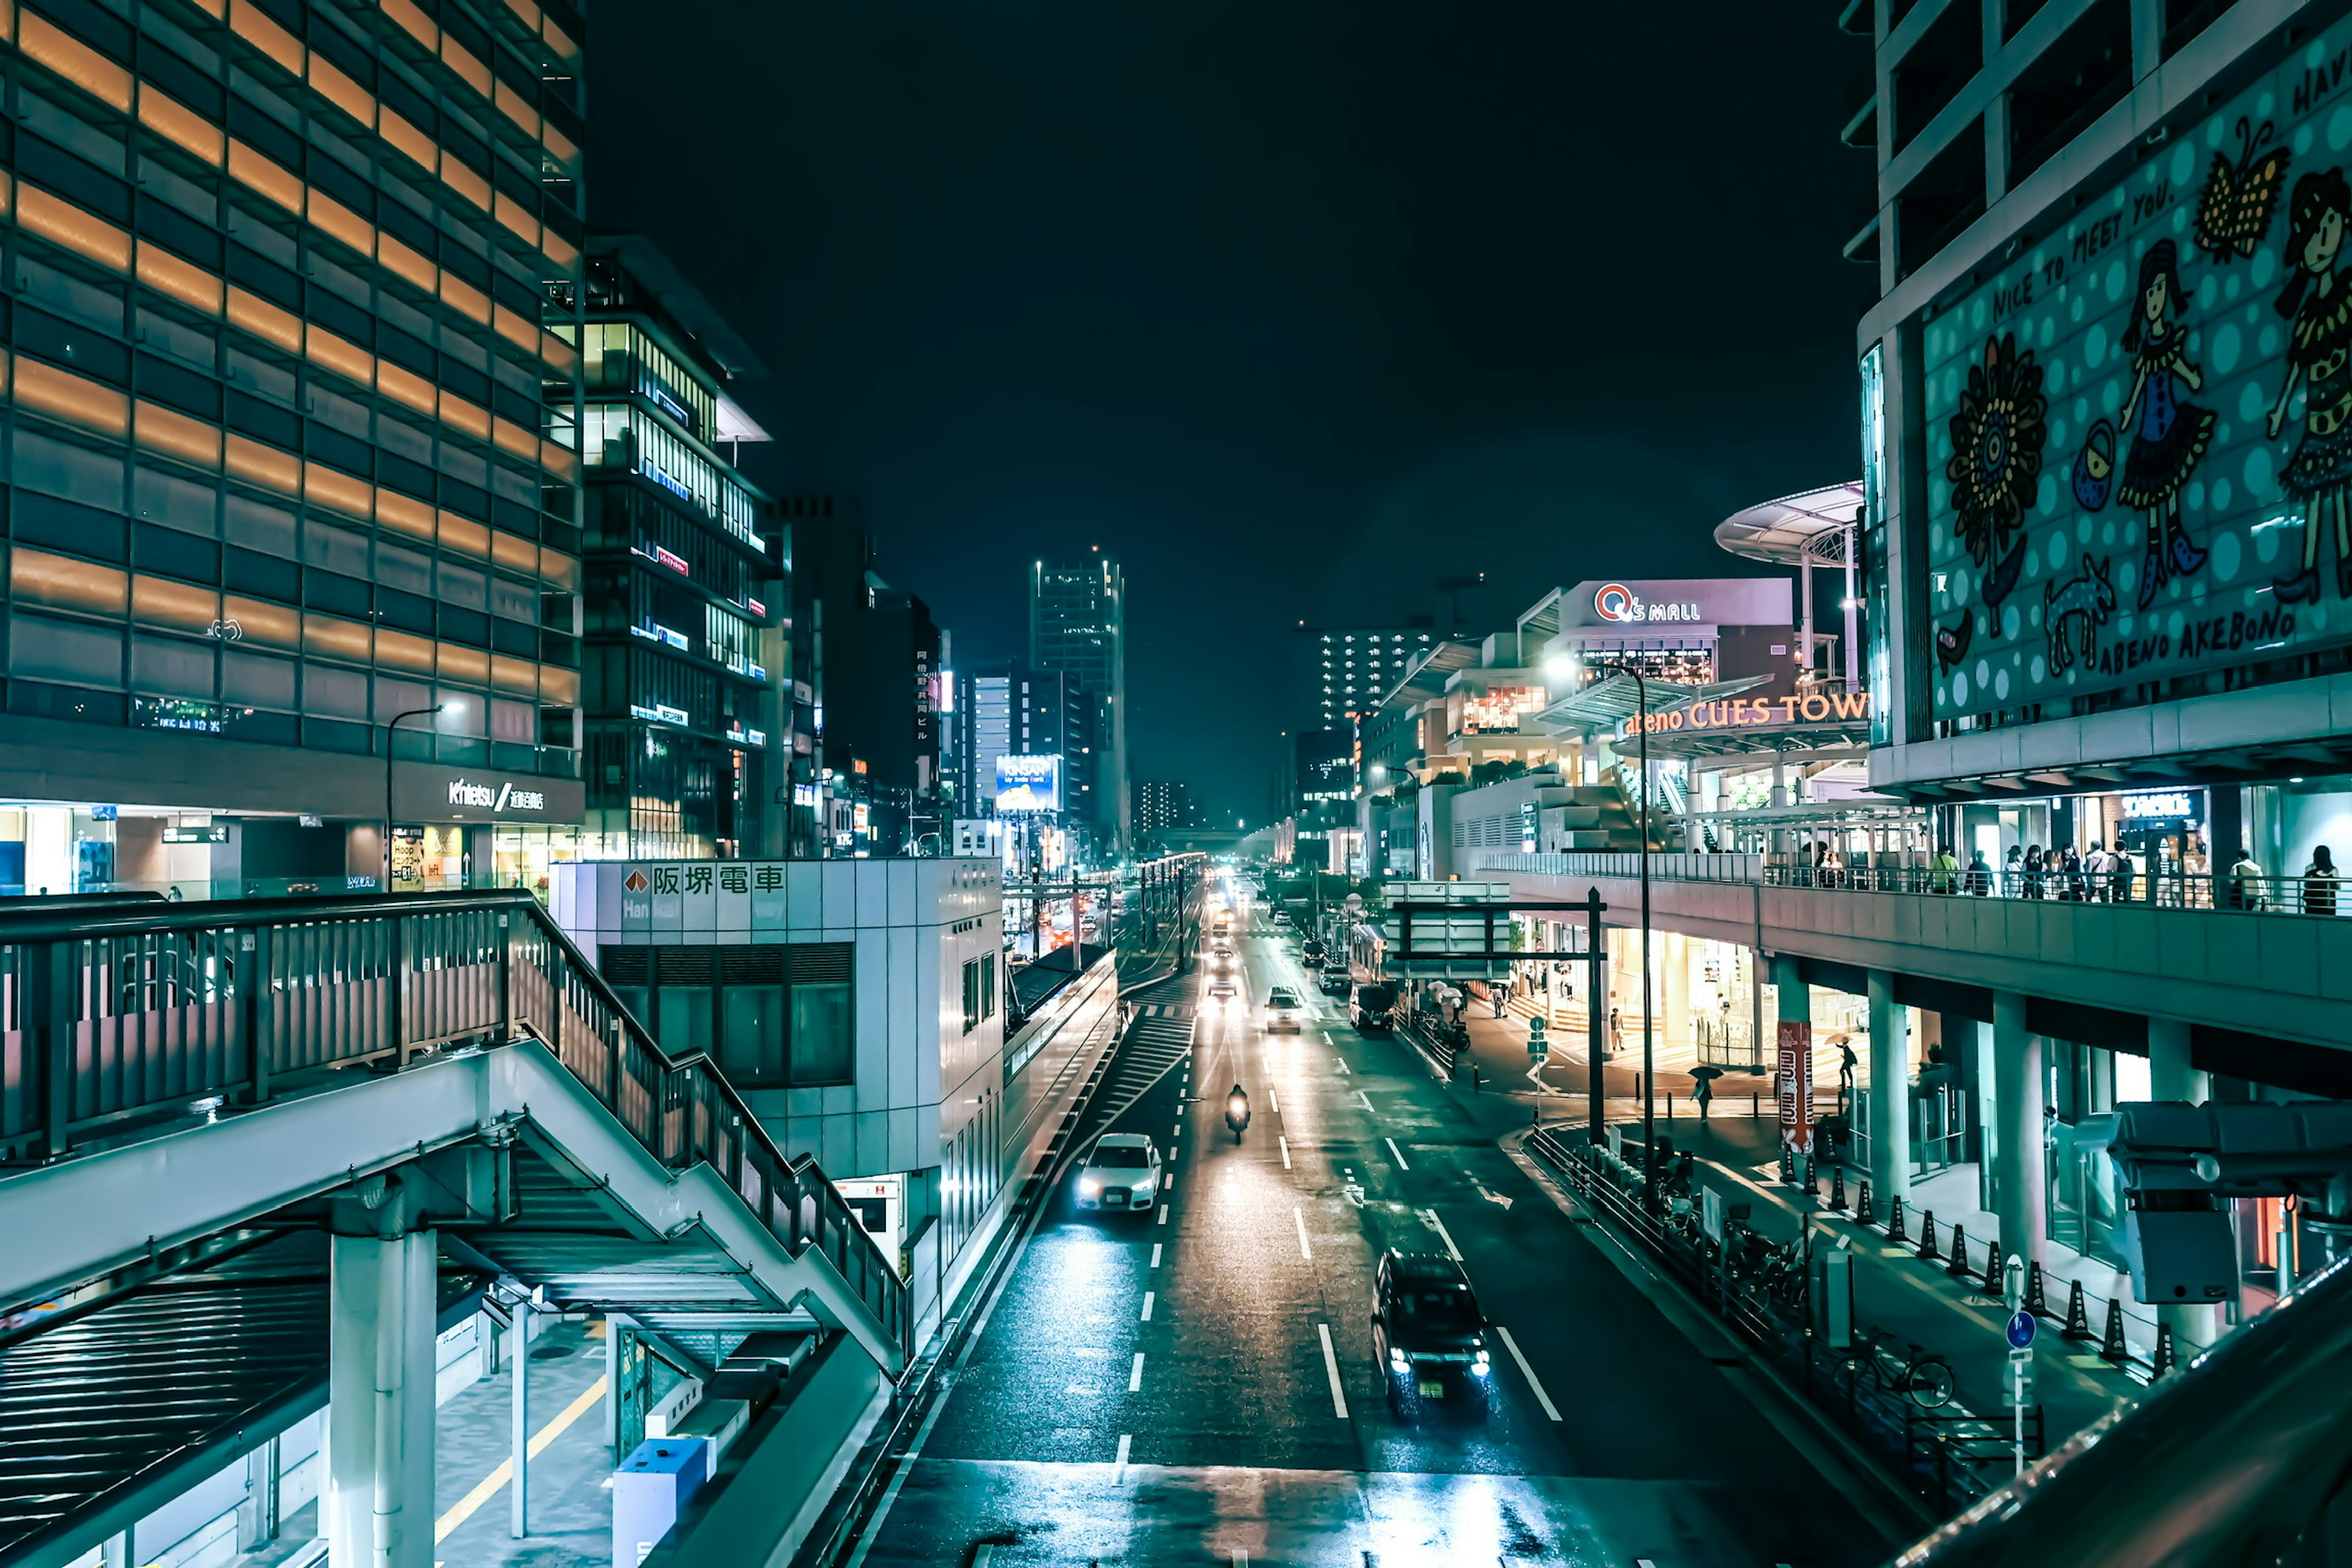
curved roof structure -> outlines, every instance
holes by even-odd
[[[1790,495],[1745,509],[1719,524],[1714,532],[1717,544],[1730,553],[1746,558],[1790,566],[1843,563],[1845,531],[1855,521],[1865,503],[1862,481],[1855,480]]]

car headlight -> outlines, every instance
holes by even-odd
[[[1391,1366],[1393,1371],[1402,1373],[1408,1370],[1409,1363],[1405,1353],[1400,1349],[1391,1347],[1389,1357]]]
[[[1085,1178],[1080,1184],[1081,1191],[1087,1194],[1091,1194],[1099,1191],[1101,1184],[1098,1180],[1092,1178]]]
[[[1474,1373],[1482,1377],[1490,1374],[1491,1365],[1488,1352],[1481,1347],[1475,1353],[1473,1366]]]

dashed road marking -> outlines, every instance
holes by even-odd
[[[1156,1269],[1160,1266],[1162,1254],[1162,1244],[1154,1244],[1151,1254],[1150,1267]]]
[[[1318,1323],[1318,1333],[1336,1416],[1344,1420],[1349,1417],[1331,1334],[1328,1323]]]
[[[1138,1351],[1133,1356],[1129,1388],[1130,1392],[1140,1392],[1146,1353]]]
[[[1360,1089],[1356,1092],[1356,1097],[1366,1111],[1370,1112],[1374,1111],[1374,1108],[1364,1092]]]
[[[1139,1321],[1147,1322],[1152,1320],[1156,1296],[1154,1291],[1147,1291],[1144,1296],[1141,1308]]]
[[[1307,1230],[1304,1223],[1302,1211],[1295,1205],[1294,1209],[1294,1219],[1296,1224],[1299,1247],[1303,1258],[1311,1262],[1313,1256]]]
[[[1562,1420],[1561,1415],[1538,1378],[1533,1369],[1507,1327],[1497,1323],[1496,1331],[1517,1365],[1549,1419],[1556,1423]]]
[[[1421,1211],[1443,1241],[1450,1257],[1456,1262],[1462,1262],[1462,1256],[1446,1228],[1433,1208],[1427,1208]]]
[[[1162,1202],[1159,1208],[1156,1224],[1163,1226],[1168,1222],[1169,1205]]]
[[[1276,1114],[1280,1115],[1280,1110],[1278,1101],[1273,1089],[1269,1087],[1268,1095],[1270,1108]]]
[[[1124,1481],[1124,1473],[1129,1462],[1131,1447],[1131,1434],[1121,1434],[1118,1439],[1114,1478],[1115,1484]]]
[[[1383,1141],[1388,1146],[1401,1169],[1410,1171],[1412,1167],[1392,1137],[1384,1137]]]
[[[1335,1057],[1334,1061],[1337,1071],[1343,1075],[1350,1075],[1351,1070],[1343,1058]]]
[[[1286,1136],[1278,1135],[1278,1140],[1284,1169],[1288,1170],[1293,1168],[1291,1157]]]

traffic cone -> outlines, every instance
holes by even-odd
[[[1907,1241],[1906,1227],[1906,1205],[1904,1198],[1898,1195],[1891,1201],[1891,1216],[1888,1228],[1888,1238],[1892,1243],[1902,1244]]]
[[[2025,1310],[2038,1316],[2050,1315],[2045,1298],[2045,1284],[2042,1263],[2038,1261],[2028,1263],[2023,1304]]]
[[[2062,1335],[2064,1340],[2087,1342],[2095,1338],[2088,1325],[2084,1287],[2080,1279],[2072,1280],[2067,1310]]]
[[[1924,1261],[1941,1261],[1941,1256],[1937,1247],[1935,1221],[1932,1209],[1923,1211],[1921,1240],[1916,1253],[1917,1259]]]
[[[2105,1331],[2098,1354],[2100,1358],[2116,1365],[2123,1365],[2129,1360],[2125,1337],[2119,1300],[2110,1298]]]
[[[1832,1211],[1843,1211],[1847,1205],[1842,1166],[1835,1166],[1833,1170],[1832,1190],[1828,1205]]]
[[[1950,1258],[1947,1271],[1950,1277],[1973,1283],[1973,1278],[1968,1258],[1968,1244],[1963,1226],[1956,1224],[1953,1229]]]
[[[1865,1177],[1860,1183],[1855,1212],[1855,1221],[1859,1226],[1871,1226],[1876,1223],[1871,1182]]]
[[[2176,1352],[2172,1330],[2168,1324],[2159,1324],[2152,1370],[2152,1381],[2160,1381],[2178,1370]]]
[[[1784,1185],[1793,1185],[1796,1179],[1792,1155],[1790,1146],[1784,1143],[1780,1147],[1779,1181]]]
[[[1818,1197],[1820,1193],[1817,1166],[1817,1156],[1810,1151],[1806,1156],[1803,1189],[1809,1196]]]

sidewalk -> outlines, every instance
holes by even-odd
[[[1943,1261],[1923,1262],[1916,1258],[1920,1210],[1912,1210],[1911,1246],[1894,1247],[1881,1230],[1866,1229],[1795,1189],[1759,1177],[1757,1167],[1770,1168],[1777,1159],[1777,1126],[1768,1120],[1725,1116],[1703,1125],[1694,1119],[1658,1123],[1661,1135],[1700,1159],[1695,1173],[1700,1185],[1722,1192],[1726,1205],[1747,1205],[1748,1225],[1775,1242],[1797,1237],[1810,1220],[1816,1247],[1845,1240],[1854,1256],[1855,1324],[1883,1332],[1897,1350],[1915,1343],[1951,1363],[1958,1380],[1958,1403],[1973,1414],[1998,1420],[2007,1409],[2008,1346],[2003,1335],[2006,1311],[1984,1291],[1981,1267],[1991,1218],[1964,1211],[1951,1215],[1966,1226],[1973,1217],[1986,1229],[1969,1247],[1978,1281],[1972,1285],[1951,1278]],[[2052,1447],[2084,1426],[2144,1397],[2145,1385],[2096,1355],[2096,1346],[2061,1339],[2060,1323],[2044,1319],[2036,1344],[2032,1399],[2044,1408],[2044,1444]],[[1938,1211],[1938,1252],[1948,1258],[1950,1224]],[[2048,1298],[2053,1311],[2063,1312],[2065,1286],[2053,1280]],[[2093,1309],[2091,1328],[2103,1329],[2103,1309]]]

